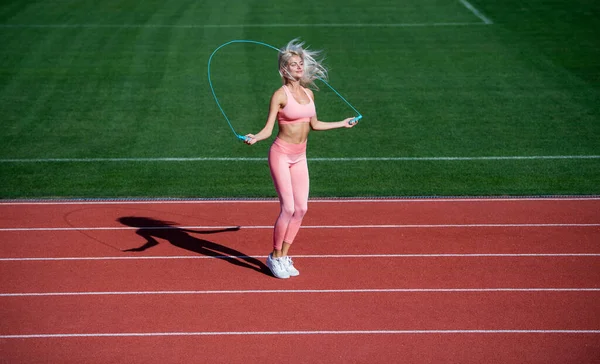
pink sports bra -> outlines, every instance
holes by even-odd
[[[286,124],[297,123],[310,122],[310,118],[316,115],[316,109],[313,101],[305,90],[303,91],[306,93],[310,100],[308,104],[299,104],[285,85],[283,87],[287,97],[287,102],[285,107],[278,112],[278,118],[279,124]]]

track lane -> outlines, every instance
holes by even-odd
[[[269,275],[260,261],[248,262],[237,260],[207,259],[195,260],[191,259],[167,260],[158,259],[125,261],[121,260],[79,261],[28,261],[2,262],[2,293],[37,292],[125,291],[200,290],[304,289],[408,288],[519,288],[600,287],[600,259],[595,257],[411,257],[402,258],[296,258],[296,265],[301,272],[301,276],[284,280],[279,280]]]
[[[600,227],[478,227],[474,228],[423,228],[389,229],[368,228],[354,229],[301,229],[291,252],[292,255],[384,254],[545,254],[549,253],[600,254]],[[144,238],[136,234],[136,230],[114,231],[72,231],[42,232],[36,231],[0,232],[0,258],[118,257],[173,256],[204,256],[199,250],[206,241],[237,251],[244,255],[264,257],[271,248],[272,232],[268,229],[242,229],[238,231],[207,234],[188,232],[184,234],[171,234],[171,239],[164,239],[166,233],[153,234],[160,243],[142,252],[124,252],[124,250],[142,246],[145,242]],[[191,245],[179,244],[183,240],[189,241]],[[212,229],[198,229],[198,231],[209,231]]]
[[[175,364],[195,364],[202,362],[225,364],[271,362],[275,356],[278,361],[291,364],[328,362],[333,363],[381,363],[395,361],[409,363],[426,363],[503,364],[522,363],[535,364],[570,363],[587,364],[596,363],[597,354],[600,349],[598,335],[568,334],[470,334],[454,335],[432,334],[428,335],[297,335],[194,337],[96,338],[29,339],[25,340],[0,340],[4,358],[9,362],[25,362],[29,364],[54,363],[76,363],[97,364],[116,363],[143,364],[152,363]]]
[[[600,291],[587,292],[476,292],[442,293],[437,292],[293,293],[179,295],[19,297],[0,297],[3,309],[0,315],[3,328],[1,335],[134,333],[209,332],[330,331],[439,330],[600,330],[600,316],[594,314],[600,310]],[[289,313],[285,319],[273,324],[272,316],[283,309]]]
[[[324,202],[314,201],[309,202],[309,211],[302,225],[439,224],[490,223],[597,223],[600,210],[600,198],[595,199],[521,199],[489,200],[484,199],[464,200],[390,200],[346,202],[333,200]],[[0,204],[0,227],[73,227],[122,226],[116,219],[126,216],[140,216],[175,222],[186,226],[209,225],[244,226],[253,225],[272,225],[279,211],[278,201],[224,201],[204,202],[199,201],[184,203],[165,202],[109,203],[93,203],[11,204]]]

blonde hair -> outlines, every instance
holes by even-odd
[[[282,83],[286,85],[286,79],[289,79],[289,73],[285,75],[283,72],[287,72],[286,68],[291,57],[295,55],[300,57],[304,64],[304,73],[302,77],[299,81],[302,86],[318,89],[318,86],[313,82],[317,79],[327,80],[327,69],[322,64],[321,51],[313,51],[303,47],[305,43],[296,38],[292,40],[284,47],[279,50],[278,62],[279,66],[279,72],[282,78]]]

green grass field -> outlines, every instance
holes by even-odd
[[[0,198],[227,197],[275,197],[266,161],[269,141],[250,147],[236,140],[212,97],[207,78],[208,57],[219,45],[234,39],[251,39],[280,47],[292,38],[301,37],[311,48],[324,50],[330,71],[330,83],[365,116],[355,129],[311,133],[308,151],[312,196],[423,196],[600,194],[600,25],[597,19],[600,3],[587,0],[535,0],[525,3],[514,0],[489,0],[325,1],[220,1],[49,0],[43,1],[4,1],[0,7],[0,91]],[[277,72],[276,51],[254,44],[235,44],[223,48],[214,56],[211,74],[217,96],[239,134],[255,133],[264,126],[270,95],[281,84]],[[320,120],[337,121],[355,114],[330,90],[322,86],[315,96]]]

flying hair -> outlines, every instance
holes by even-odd
[[[313,82],[317,79],[327,80],[327,70],[322,64],[321,51],[313,51],[303,47],[305,43],[299,40],[299,37],[292,40],[284,47],[279,50],[278,62],[279,66],[279,72],[282,78],[282,82],[285,86],[286,80],[291,78],[291,76],[287,70],[288,63],[292,56],[297,55],[304,61],[304,73],[302,77],[299,81],[302,86],[313,88],[318,90],[318,86]]]

